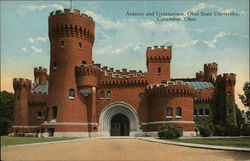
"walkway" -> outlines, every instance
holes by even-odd
[[[89,139],[69,142],[65,142],[50,144],[44,144],[29,146],[20,146],[9,148],[2,150],[2,159],[5,160],[85,160],[83,161],[90,160],[114,160],[119,161],[124,160],[157,161],[192,161],[196,160],[203,161],[225,161],[242,160],[246,160],[250,159],[250,154],[248,153],[235,152],[219,150],[215,150],[201,149],[186,147],[164,144],[140,140],[138,139],[119,138],[115,139],[102,139],[98,138],[96,139]]]

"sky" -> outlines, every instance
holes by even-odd
[[[72,8],[92,16],[95,21],[95,41],[93,49],[93,60],[97,63],[117,69],[140,70],[147,72],[145,55],[147,46],[156,46],[161,45],[172,46],[171,78],[191,78],[195,77],[195,73],[203,69],[203,64],[215,62],[218,63],[218,74],[229,73],[235,73],[237,76],[236,87],[236,102],[239,107],[243,109],[243,105],[238,98],[237,95],[243,93],[242,89],[245,82],[249,80],[249,0],[233,1],[201,1],[197,0],[175,1],[73,1]],[[1,1],[1,90],[5,90],[13,92],[12,81],[13,78],[25,78],[34,80],[33,73],[33,67],[42,66],[49,69],[50,49],[48,34],[48,19],[49,13],[53,11],[70,7],[70,1]],[[181,18],[182,21],[159,21],[159,13],[184,13],[184,16],[162,16],[166,18],[172,17]],[[236,16],[215,16],[213,12],[218,12],[223,13],[234,13],[239,14]],[[197,20],[195,21],[183,21],[185,16]],[[201,13],[212,13],[212,16],[202,16]],[[154,16],[146,16],[147,13],[154,13]],[[134,12],[134,16],[127,15]],[[145,16],[139,16],[142,12]],[[187,13],[194,14],[188,16]]]

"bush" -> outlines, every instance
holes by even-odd
[[[225,127],[224,127],[220,125],[215,125],[214,130],[214,135],[217,136],[224,136],[225,132]]]
[[[225,136],[240,136],[241,135],[241,131],[237,126],[231,125],[229,126],[227,126],[225,130]]]
[[[208,127],[201,127],[200,129],[199,127],[200,134],[201,136],[206,137],[210,136],[212,133],[212,129]]]
[[[178,139],[181,135],[181,130],[175,127],[168,125],[166,125],[164,126],[159,129],[158,136],[162,139]]]
[[[243,127],[241,134],[244,136],[250,136],[250,126],[246,127],[247,126]]]

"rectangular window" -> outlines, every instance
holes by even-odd
[[[161,68],[159,66],[158,68],[158,74],[162,73],[161,72]]]
[[[74,99],[75,97],[75,90],[74,89],[70,89],[69,92],[69,99]]]
[[[107,98],[110,99],[111,97],[111,92],[109,90],[107,93]]]
[[[61,47],[64,47],[64,41],[61,41]]]
[[[57,107],[56,106],[52,107],[52,109],[53,119],[56,120],[57,118]]]
[[[101,91],[101,99],[104,99],[105,95],[104,91]]]
[[[82,45],[79,41],[78,47],[81,48],[82,48]]]

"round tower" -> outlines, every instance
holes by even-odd
[[[213,63],[205,64],[204,65],[204,79],[205,81],[214,82],[217,76],[218,64],[214,62]]]
[[[219,88],[224,91],[227,95],[232,95],[234,99],[235,97],[235,88],[236,78],[236,74],[232,73],[223,73],[225,74],[221,75],[218,76],[216,81]]]
[[[195,94],[195,89],[191,86],[182,82],[177,81],[175,82],[168,82],[164,84],[149,85],[147,88],[147,95],[149,99],[149,122],[153,123],[148,125],[147,130],[150,131],[158,131],[160,127],[166,124],[171,124],[177,127],[182,129],[184,137],[185,136],[195,135],[195,124],[193,120],[193,106],[194,108],[193,102]],[[152,124],[158,122],[158,124]]]
[[[34,76],[35,80],[34,83],[35,81],[35,86],[43,85],[47,84],[48,79],[47,70],[48,69],[40,67],[38,68],[34,68]]]
[[[14,124],[13,129],[15,133],[24,133],[29,131],[22,126],[26,126],[26,128],[29,124],[29,117],[28,112],[29,114],[28,103],[28,95],[31,91],[31,80],[20,78],[14,78],[13,81],[13,85],[15,98],[14,107]]]
[[[86,100],[82,98],[77,87],[77,78],[75,74],[75,66],[82,64],[92,64],[92,49],[94,41],[95,24],[92,18],[84,14],[80,14],[80,10],[74,10],[72,14],[69,9],[64,9],[64,11],[51,12],[49,18],[49,35],[51,52],[50,67],[50,80],[48,92],[48,103],[49,111],[47,123],[45,128],[52,136],[54,132],[61,136],[66,136],[66,132],[76,132],[77,135],[87,135],[88,130],[87,126],[88,124],[87,113]]]

